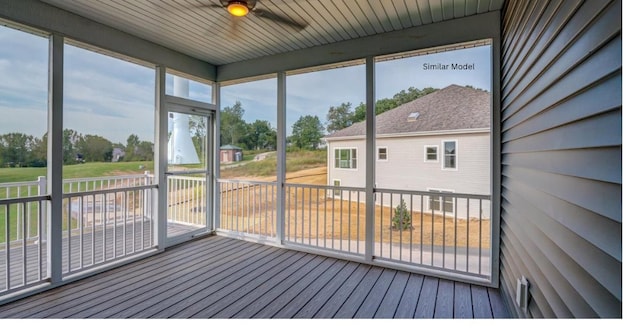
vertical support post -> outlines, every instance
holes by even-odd
[[[63,200],[63,153],[63,80],[64,58],[64,38],[58,34],[52,34],[49,43],[49,73],[48,84],[49,88],[48,115],[47,182],[47,188],[51,198],[47,213],[48,217],[47,229],[48,233],[47,263],[47,272],[52,283],[58,283],[62,281],[62,234]]]
[[[366,208],[365,239],[365,261],[370,263],[373,259],[374,237],[375,205],[375,138],[376,134],[375,117],[375,61],[371,55],[366,58],[365,72],[366,70],[366,121],[365,126],[366,130],[365,157],[366,164],[365,185]]]
[[[501,192],[501,178],[502,174],[501,169],[501,101],[500,67],[501,49],[501,39],[499,31],[495,31],[491,46],[492,58],[492,79],[491,138],[492,144],[490,149],[491,155],[490,169],[491,173],[490,191],[491,197],[490,228],[491,254],[491,287],[498,287],[499,285],[500,230]]]
[[[154,149],[155,153],[154,162],[154,183],[158,185],[157,193],[157,197],[153,203],[156,215],[154,242],[159,250],[164,250],[166,244],[167,228],[167,185],[165,172],[167,163],[168,137],[168,125],[165,94],[166,88],[166,67],[157,65],[156,70],[155,115],[155,137],[155,142]]]
[[[220,207],[221,209],[221,198],[222,196],[218,179],[220,175],[220,159],[219,155],[220,149],[220,129],[221,125],[219,112],[221,100],[221,87],[219,83],[213,83],[212,98],[212,103],[217,107],[213,114],[213,127],[210,138],[213,138],[213,151],[212,155],[213,165],[212,164],[213,172],[212,180],[213,184],[213,203],[211,215],[213,216],[213,232],[220,228],[221,214]]]
[[[277,163],[277,186],[276,201],[277,205],[276,216],[276,237],[281,245],[284,240],[285,212],[286,208],[285,199],[286,165],[286,72],[278,72],[277,77]]]

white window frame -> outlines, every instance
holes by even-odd
[[[437,145],[424,145],[423,155],[423,159],[425,163],[437,163],[439,160],[439,146]],[[428,148],[435,148],[436,150],[436,156],[435,160],[430,160],[426,157],[428,156],[427,153]]]
[[[428,201],[428,210],[437,213],[445,214],[445,215],[454,213],[456,208],[456,198],[452,196],[448,197],[452,199],[451,202],[451,211],[445,211],[445,206],[446,202],[444,198],[447,198],[446,193],[455,193],[455,190],[441,189],[427,188],[427,192],[434,192],[443,193],[442,197],[441,195],[436,197],[439,199],[435,200],[431,198],[437,198],[431,195],[430,194]],[[432,209],[432,202],[437,201],[439,209]]]
[[[333,166],[334,168],[340,170],[346,170],[357,171],[358,169],[357,164],[358,166],[358,161],[357,157],[358,149],[355,147],[336,147],[335,149],[334,147],[333,161],[334,159]],[[335,153],[339,150],[349,150],[350,154],[349,160],[349,166],[351,167],[340,167],[340,165],[338,162],[338,167],[336,167],[336,157]],[[352,155],[354,149],[355,151],[355,156],[356,168],[352,167],[354,158]],[[340,155],[337,156],[340,157]]]
[[[380,146],[376,148],[377,155],[376,153],[377,161],[388,161],[388,159],[389,151],[387,146]],[[385,151],[385,158],[383,159],[380,158],[380,149],[384,149]]]
[[[458,140],[442,140],[442,162],[441,169],[444,170],[452,171],[456,171],[458,170],[459,162],[459,151]],[[446,167],[446,161],[447,155],[445,149],[445,145],[447,142],[451,142],[455,143],[455,155],[454,153],[455,161],[455,167]]]

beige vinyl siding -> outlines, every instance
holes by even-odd
[[[573,1],[508,1],[503,9],[501,139],[502,147],[500,287],[514,316],[544,318],[588,318],[597,317],[618,318],[622,316],[622,76],[621,1]],[[516,279],[524,275],[530,283],[529,311],[516,307]]]
[[[413,137],[379,138],[375,145],[387,147],[388,160],[386,162],[378,161],[376,167],[376,183],[378,188],[425,191],[429,189],[442,189],[453,190],[457,193],[466,193],[488,195],[490,191],[490,137],[489,132],[474,134],[459,134]],[[456,169],[443,169],[443,141],[457,141]],[[425,146],[438,146],[438,160],[434,162],[424,160],[425,152]]]

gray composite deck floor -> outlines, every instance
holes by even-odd
[[[211,236],[176,246],[163,253],[126,265],[29,297],[0,306],[0,318],[505,318],[509,317],[498,290],[368,265],[217,236]]]

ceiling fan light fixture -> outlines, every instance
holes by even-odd
[[[227,9],[230,14],[234,16],[241,17],[247,15],[249,11],[249,9],[246,3],[242,1],[230,1],[227,7]]]

